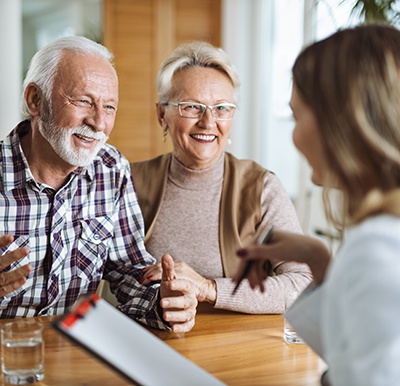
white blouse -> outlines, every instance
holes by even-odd
[[[400,217],[381,215],[369,219],[347,231],[343,244],[328,274],[324,287],[325,291],[321,317],[321,328],[324,356],[329,366],[329,378],[332,386],[400,386]]]

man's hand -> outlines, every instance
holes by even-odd
[[[170,255],[164,254],[161,261],[162,270],[162,274],[160,291],[161,297],[160,305],[164,310],[163,319],[171,324],[173,332],[187,332],[191,330],[195,323],[196,308],[198,303],[196,296],[196,289],[190,281],[183,279],[178,279],[174,267],[174,261]]]
[[[0,256],[0,298],[16,290],[22,286],[26,281],[26,276],[32,269],[31,265],[29,264],[23,266],[11,271],[3,271],[8,267],[14,262],[23,258],[27,256],[29,252],[28,248],[24,247],[17,249],[13,251]],[[2,235],[0,238],[0,248],[5,247],[13,242],[13,235]]]
[[[187,280],[192,283],[195,289],[198,302],[208,302],[215,305],[216,299],[216,284],[214,280],[206,279],[184,262],[174,262],[174,270],[176,274],[176,278],[182,280]],[[161,262],[149,266],[142,270],[145,279],[140,283],[146,285],[153,281],[159,281],[162,277],[162,269]]]

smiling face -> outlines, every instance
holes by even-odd
[[[39,131],[47,140],[62,161],[74,166],[85,166],[91,162],[108,137],[113,127],[118,100],[118,83],[116,75],[111,65],[105,60],[93,55],[81,55],[67,51],[54,80],[54,86],[52,94],[51,107],[44,106],[42,113],[38,120]]]
[[[208,107],[201,118],[189,118],[181,117],[177,106],[170,105],[164,106],[158,105],[158,116],[161,126],[170,133],[173,145],[173,152],[177,159],[187,167],[196,170],[208,168],[218,161],[223,152],[229,137],[232,120],[216,120]],[[211,68],[196,67],[184,69],[174,75],[172,85],[171,102],[190,101],[212,106],[223,103],[234,103],[234,89],[228,77],[219,71]]]

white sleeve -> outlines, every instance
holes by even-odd
[[[330,367],[329,373],[333,385],[392,386],[399,385],[400,375],[400,235],[400,227],[397,219],[397,230],[387,222],[372,222],[372,226],[363,228],[343,249],[332,270],[331,281],[323,312],[324,334],[323,338],[326,357]]]

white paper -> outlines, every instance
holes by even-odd
[[[61,323],[54,323],[57,328],[97,355],[105,361],[139,384],[147,386],[176,386],[201,385],[220,386],[225,384],[183,356],[136,322],[132,320],[103,299],[99,299],[93,307],[85,314],[84,318],[78,320],[70,327],[66,327]]]

